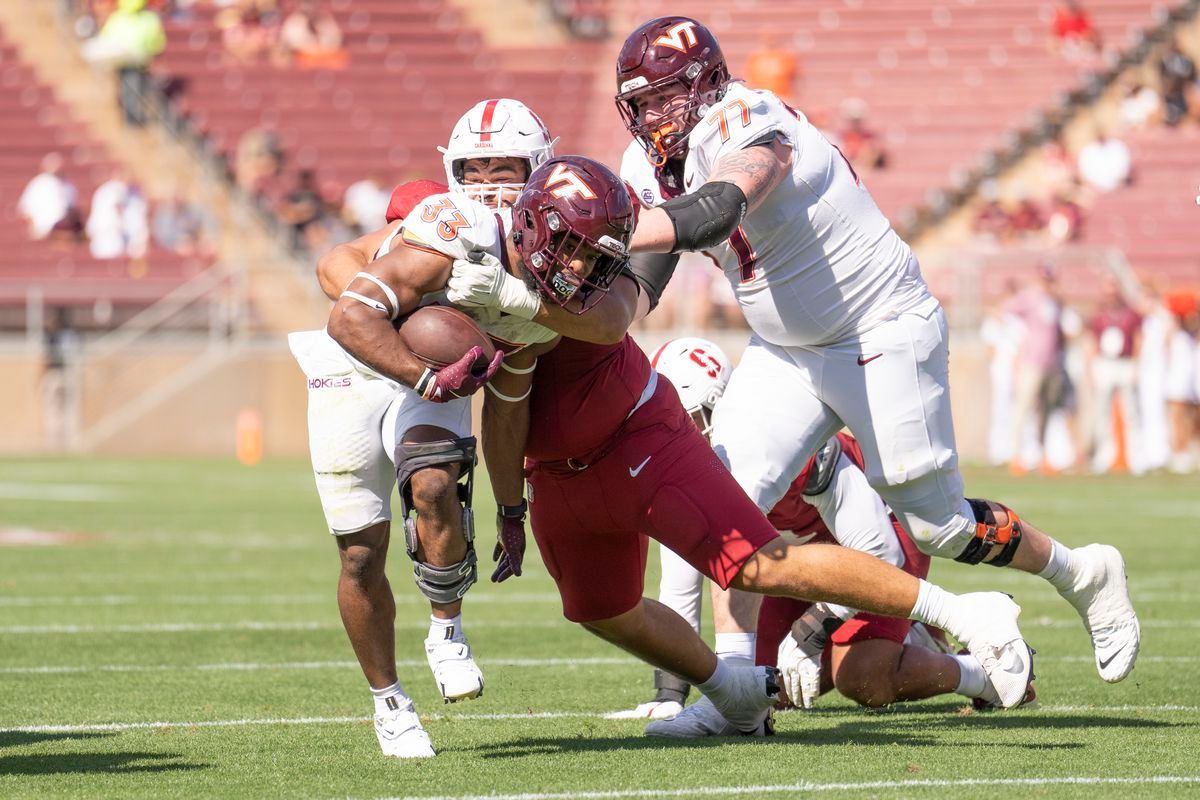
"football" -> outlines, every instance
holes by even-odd
[[[433,369],[439,369],[459,360],[474,346],[482,348],[482,356],[475,366],[485,365],[493,358],[495,351],[492,341],[468,315],[457,309],[442,305],[426,305],[397,320],[396,327],[411,351]]]

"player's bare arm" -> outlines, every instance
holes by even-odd
[[[446,256],[415,248],[402,247],[372,262],[352,278],[337,299],[328,323],[328,331],[331,337],[353,356],[382,374],[407,386],[416,387],[427,366],[413,355],[393,325],[393,320],[416,309],[424,295],[442,289],[449,277],[452,260]]]
[[[633,252],[667,253],[706,249],[724,242],[737,228],[747,213],[758,205],[779,185],[791,168],[792,150],[777,134],[767,141],[726,155],[718,159],[710,178],[695,192],[668,200],[659,206],[642,212],[630,246]]]
[[[497,543],[492,554],[497,566],[491,577],[492,582],[501,582],[512,576],[521,576],[525,544],[524,457],[529,427],[532,380],[538,357],[558,344],[556,339],[550,342],[531,346],[509,356],[487,386],[481,424],[482,447],[497,504]]]
[[[337,245],[319,259],[316,268],[317,277],[322,290],[334,302],[358,272],[364,270],[386,240],[402,223],[401,219],[348,242]]]
[[[649,306],[633,278],[623,275],[615,279],[606,296],[585,314],[578,314],[568,308],[562,308],[553,304],[541,303],[538,312],[532,320],[566,337],[596,344],[612,344],[621,341],[634,321],[649,312]]]

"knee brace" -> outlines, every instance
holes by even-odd
[[[473,518],[471,508],[476,450],[475,436],[422,443],[401,443],[396,446],[395,457],[398,488],[401,500],[406,550],[414,565],[414,580],[420,591],[433,602],[445,604],[461,599],[477,579],[477,559],[474,547]],[[462,514],[463,535],[467,544],[467,552],[460,562],[444,568],[418,561],[419,538],[417,534],[416,515],[412,493],[411,480],[414,473],[425,468],[458,464],[463,466],[456,488],[459,502],[463,505]]]
[[[659,669],[654,669],[654,686],[657,692],[654,698],[655,702],[667,702],[672,701],[677,702],[681,705],[685,705],[690,689],[690,684],[672,674]]]
[[[985,500],[966,498],[976,519],[976,531],[962,552],[955,560],[963,563],[972,564],[984,563],[984,559],[993,552],[997,553],[994,558],[986,563],[998,567],[1007,566],[1011,561],[1020,543],[1022,532],[1019,518],[1013,510],[1001,504]],[[1007,515],[1008,521],[1004,526],[997,525],[995,509],[1003,510]]]
[[[842,452],[842,446],[839,439],[835,435],[825,443],[812,458],[812,465],[805,484],[802,490],[802,494],[809,497],[822,494],[828,489],[836,472],[837,465]]]

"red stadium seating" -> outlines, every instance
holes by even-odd
[[[25,186],[39,171],[41,158],[51,151],[59,151],[65,159],[64,177],[74,183],[84,213],[94,189],[111,174],[115,164],[103,147],[89,136],[86,127],[77,123],[49,88],[39,83],[30,67],[21,60],[0,29],[0,197],[5,198],[0,207],[0,306],[21,306],[32,293],[51,305],[77,304],[90,305],[100,300],[122,309],[150,304],[204,269],[208,265],[170,253],[151,250],[144,264],[121,259],[100,261],[91,257],[86,244],[66,245],[30,240],[15,207]]]

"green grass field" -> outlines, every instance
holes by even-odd
[[[340,626],[334,595],[338,559],[323,522],[306,463],[297,460],[250,467],[204,460],[8,460],[0,467],[0,699],[0,797],[504,797],[543,798],[848,796],[853,797],[1101,797],[1200,796],[1200,480],[1174,478],[1078,478],[1013,480],[992,471],[969,472],[971,492],[1004,499],[1071,545],[1102,540],[1123,547],[1143,626],[1142,658],[1129,680],[1111,687],[1096,676],[1085,633],[1070,609],[1040,580],[1006,571],[938,563],[932,576],[954,590],[1001,588],[1018,596],[1026,637],[1036,648],[1040,710],[978,715],[951,698],[869,714],[830,696],[817,712],[779,714],[775,739],[668,742],[643,738],[641,722],[603,721],[598,714],[646,700],[649,669],[562,620],[553,585],[539,563],[501,587],[481,582],[467,598],[465,625],[488,682],[483,698],[451,707],[440,704],[420,648],[429,611],[415,590],[403,552],[393,553],[391,572],[398,602],[398,653],[403,681],[423,712],[440,755],[427,763],[383,759],[370,726],[370,698]],[[21,528],[69,535],[29,543]]]

